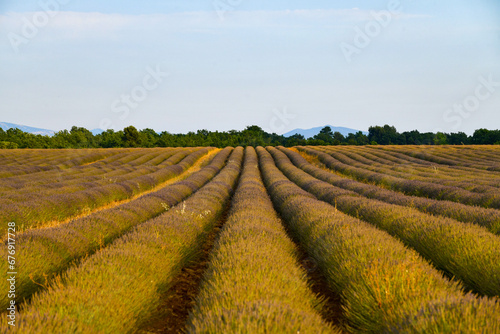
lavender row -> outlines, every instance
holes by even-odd
[[[319,313],[322,306],[321,300],[313,294],[308,285],[306,273],[298,263],[296,246],[288,237],[275,211],[262,182],[258,166],[257,156],[253,147],[247,147],[241,177],[233,199],[228,218],[214,247],[207,271],[204,276],[197,299],[189,319],[186,332],[191,333],[327,333],[337,332],[323,321]]]
[[[52,170],[56,170],[62,167],[71,167],[94,162],[118,154],[120,149],[102,150],[92,149],[94,150],[63,150],[2,150],[2,154],[0,157],[0,178],[12,177],[34,173],[45,172]]]
[[[362,219],[398,238],[407,245],[415,249],[424,257],[432,262],[437,268],[442,270],[450,276],[462,281],[467,289],[486,296],[500,296],[500,254],[499,249],[500,237],[489,232],[485,228],[472,224],[463,223],[447,218],[437,217],[422,213],[410,207],[400,206],[360,197],[357,193],[339,188],[317,179],[300,169],[294,166],[285,154],[274,148],[267,148],[275,159],[277,165],[286,176],[302,188],[312,193],[319,199],[334,205],[341,211]]]
[[[132,166],[128,164],[118,165],[114,168],[108,165],[93,166],[92,168],[85,166],[81,166],[72,168],[68,171],[61,171],[46,173],[41,173],[36,175],[32,174],[22,178],[4,178],[0,184],[1,188],[0,193],[3,201],[8,199],[13,202],[18,201],[26,201],[32,198],[33,193],[37,193],[45,197],[51,195],[64,193],[67,194],[89,189],[111,183],[123,182],[144,175],[151,174],[158,171],[166,166],[177,164],[191,152],[187,151],[176,152],[168,152],[168,159],[160,166],[153,166],[146,164],[139,166]]]
[[[174,279],[202,247],[206,235],[211,231],[227,205],[239,175],[243,153],[243,148],[237,148],[231,156],[227,165],[212,181],[198,191],[191,197],[160,216],[147,222],[116,241],[108,247],[84,260],[80,265],[69,270],[60,283],[53,285],[48,291],[35,295],[30,304],[25,306],[18,316],[18,331],[28,333],[137,333],[144,329],[150,321],[154,320],[163,297],[168,293]],[[0,324],[2,331],[7,329],[6,317],[2,317]]]
[[[139,176],[130,180],[126,180],[122,182],[109,184],[84,190],[70,194],[57,194],[24,202],[12,202],[6,201],[0,202],[0,221],[2,224],[0,228],[0,232],[6,232],[6,222],[12,221],[17,222],[19,226],[23,225],[26,229],[41,223],[56,220],[62,220],[80,214],[85,210],[91,210],[115,201],[123,200],[139,194],[152,188],[160,183],[179,175],[184,172],[198,160],[209,152],[209,149],[200,149],[190,154],[179,163],[175,165],[166,167],[152,174]]]
[[[481,170],[461,167],[431,164],[430,166],[414,165],[409,165],[409,161],[402,161],[394,164],[394,162],[386,163],[375,163],[374,159],[380,161],[378,157],[367,153],[365,148],[361,148],[350,150],[342,150],[342,153],[360,164],[359,167],[363,167],[372,170],[399,177],[406,178],[418,179],[423,181],[428,180],[436,181],[442,184],[446,184],[451,185],[463,183],[466,188],[472,185],[465,183],[473,177],[475,181],[479,179],[481,184],[488,185],[492,182],[491,173]],[[498,180],[492,183],[498,184]]]
[[[218,153],[209,165],[194,173],[184,180],[171,185],[127,203],[80,218],[59,226],[48,228],[30,230],[17,236],[17,242],[20,246],[17,252],[17,261],[22,269],[17,278],[16,299],[18,303],[31,296],[34,292],[38,291],[45,282],[66,269],[75,261],[105,246],[128,231],[135,226],[159,215],[190,196],[215,176],[224,165],[233,148],[226,148]],[[5,309],[8,302],[7,295],[0,295],[0,309]],[[7,262],[3,260],[0,264],[0,271],[7,272]],[[0,251],[0,257],[7,257],[7,247],[3,247]],[[0,284],[0,288],[8,289],[8,282],[4,279]]]
[[[319,160],[329,168],[365,182],[372,182],[396,190],[400,191],[406,194],[443,200],[458,202],[469,205],[476,205],[488,208],[500,208],[500,198],[497,193],[489,193],[483,194],[477,193],[473,193],[457,187],[438,185],[431,182],[426,182],[415,180],[407,180],[386,175],[351,166],[340,162],[327,154],[307,147],[299,147],[300,150],[310,155],[317,156]]]
[[[384,175],[395,177],[400,179],[407,180],[426,182],[448,186],[458,187],[471,192],[482,193],[494,193],[499,191],[498,185],[499,179],[492,178],[491,171],[485,176],[478,171],[463,173],[465,172],[452,171],[453,176],[449,177],[441,173],[449,166],[430,166],[423,175],[418,175],[416,167],[408,171],[395,171],[392,169],[360,163],[350,157],[354,154],[347,152],[339,152],[328,149],[323,149],[323,151],[339,161],[350,166],[355,167]]]
[[[107,182],[107,180],[112,178],[121,181],[119,178],[131,173],[142,167],[147,167],[149,172],[154,171],[168,165],[176,163],[193,151],[187,150],[161,149],[152,154],[142,150],[132,153],[128,150],[121,154],[117,154],[89,165],[81,165],[68,168],[59,168],[46,172],[5,178],[0,180],[0,187],[3,195],[8,194],[11,189],[17,193],[22,192],[29,192],[35,190],[45,190],[47,187],[52,188],[62,188],[90,182]],[[159,166],[151,164],[156,158],[161,158]],[[134,161],[125,162],[130,159],[130,155],[134,157]],[[139,165],[133,162],[145,161]],[[146,161],[141,158],[148,158]],[[179,153],[184,153],[184,155],[179,155]]]
[[[310,256],[314,258],[327,279],[332,290],[340,294],[343,304],[344,316],[347,320],[346,331],[354,333],[445,333],[495,332],[500,329],[500,305],[493,300],[463,293],[460,284],[447,280],[414,251],[405,247],[403,243],[384,232],[355,218],[345,215],[331,205],[318,200],[292,182],[277,168],[273,159],[265,149],[259,147],[258,151],[265,184],[277,209],[285,220],[289,229],[299,240]]]
[[[337,187],[349,190],[371,199],[376,199],[388,203],[415,208],[422,212],[454,219],[462,222],[476,224],[484,227],[494,234],[500,234],[500,211],[495,209],[490,209],[474,206],[470,206],[455,202],[447,201],[441,201],[422,197],[412,196],[408,196],[401,193],[339,176],[333,173],[324,170],[315,166],[310,163],[298,153],[284,148],[278,148],[292,161],[294,165],[308,173],[314,177]]]

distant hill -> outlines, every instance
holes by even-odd
[[[5,131],[11,128],[17,128],[23,131],[24,132],[35,134],[46,135],[51,136],[55,134],[55,131],[51,130],[38,128],[15,124],[3,122],[0,122],[0,128],[1,128]]]
[[[90,130],[91,132],[94,136],[97,135],[98,135],[104,132],[104,130],[97,128],[98,129],[94,129]]]
[[[335,127],[330,125],[326,125],[324,126],[312,128],[310,129],[295,129],[291,131],[284,134],[282,136],[289,137],[295,134],[299,134],[303,135],[306,139],[312,137],[316,135],[320,132],[320,130],[327,126],[330,126],[333,132],[339,132],[343,135],[346,136],[350,133],[356,133],[361,130],[350,129],[352,128],[339,127]],[[363,134],[368,135],[368,132],[362,130]]]

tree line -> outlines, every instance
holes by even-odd
[[[12,128],[5,131],[0,128],[0,148],[107,148],[130,147],[191,147],[210,146],[214,147],[239,146],[275,146],[279,145],[287,147],[302,145],[453,145],[466,145],[470,144],[483,145],[500,144],[500,130],[478,129],[470,136],[462,132],[454,133],[422,133],[416,130],[399,133],[394,126],[371,126],[367,135],[360,131],[345,136],[338,132],[333,132],[329,126],[325,127],[316,135],[310,138],[306,138],[299,134],[287,137],[273,133],[268,133],[256,125],[248,127],[241,131],[233,130],[225,132],[202,130],[185,134],[172,134],[166,131],[158,133],[151,129],[138,130],[133,126],[129,126],[118,132],[110,129],[95,135],[90,131],[82,127],[73,126],[70,131],[64,130],[57,132],[52,136],[28,133],[16,128]]]

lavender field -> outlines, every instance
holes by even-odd
[[[0,331],[22,333],[500,333],[500,147],[492,146],[297,146],[292,148],[278,147],[176,148],[124,149],[0,150],[0,218],[2,232],[0,298],[1,310]]]

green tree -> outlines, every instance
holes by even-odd
[[[68,140],[72,148],[90,148],[95,147],[95,142],[93,134],[85,128],[81,127],[74,126],[70,129]]]
[[[123,129],[123,138],[124,146],[127,147],[137,147],[139,144],[139,133],[137,129],[133,126],[129,126]]]
[[[333,135],[333,139],[332,144],[334,145],[338,145],[342,144],[345,140],[345,138],[340,132],[336,131]]]
[[[316,140],[322,141],[326,144],[330,145],[334,143],[334,134],[331,128],[332,127],[326,126],[325,127],[321,129],[319,133],[312,138]]]
[[[470,140],[468,136],[463,132],[459,132],[457,133],[451,133],[446,135],[447,137],[448,144],[453,145],[464,145],[469,144]]]
[[[97,135],[99,143],[99,146],[103,148],[108,148],[123,147],[123,137],[121,132],[116,132],[112,129],[109,129],[98,135]]]
[[[434,137],[434,145],[446,145],[447,143],[447,137],[444,133],[440,132],[437,132]]]
[[[369,133],[368,138],[370,142],[376,142],[381,145],[395,145],[400,143],[400,136],[395,127],[387,125],[382,126],[384,127],[378,126],[371,126],[369,129]]]
[[[142,147],[156,147],[157,145],[158,140],[160,136],[153,129],[147,128],[140,131],[139,132],[139,146]]]
[[[240,139],[240,145],[245,146],[254,146],[252,147],[261,146],[265,146],[271,143],[267,141],[268,134],[262,129],[258,126],[249,126],[241,132]]]

